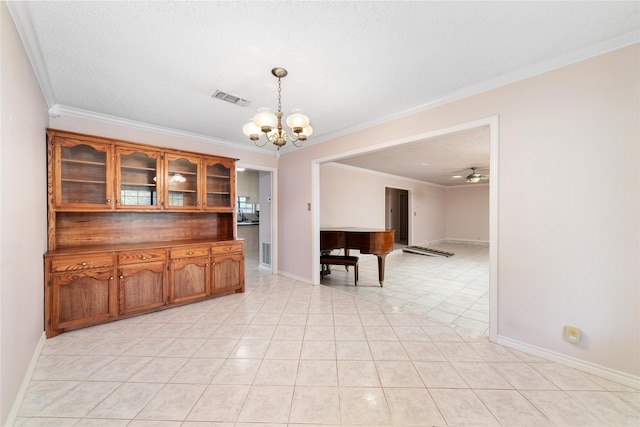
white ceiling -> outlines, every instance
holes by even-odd
[[[429,1],[209,1],[117,1],[43,1],[9,2],[9,7],[52,113],[88,117],[163,131],[247,149],[257,149],[241,132],[242,125],[261,107],[277,108],[277,80],[269,71],[276,66],[286,67],[290,74],[282,80],[282,106],[285,113],[301,107],[310,118],[315,132],[305,144],[313,144],[450,100],[513,81],[639,41],[639,3],[635,1],[469,2]],[[450,173],[474,166],[488,168],[488,141],[479,141],[486,130],[429,141],[420,156],[414,147],[402,148],[412,153],[407,167],[406,155],[385,153],[386,162],[369,155],[375,169],[386,165],[397,168],[385,172],[398,174],[418,168],[417,178],[450,186]],[[216,89],[251,101],[248,107],[242,107],[211,98]],[[431,164],[431,172],[413,166],[419,162]],[[435,148],[446,148],[455,156],[447,158]],[[364,168],[364,159],[350,159]],[[273,145],[261,149],[274,152]],[[458,148],[453,154],[449,143]]]
[[[490,152],[489,135],[489,126],[487,125],[401,145],[394,147],[338,160],[338,163],[403,177],[445,186],[467,185],[466,178],[473,171],[469,168],[476,167],[476,172],[488,177],[481,179],[480,183],[489,183],[490,178],[489,157]]]

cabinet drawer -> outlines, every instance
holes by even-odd
[[[159,261],[163,261],[167,259],[166,250],[150,250],[146,251],[143,251],[120,253],[117,254],[118,264],[123,265],[135,264],[143,262]]]
[[[227,243],[211,246],[211,254],[214,255],[226,254],[232,252],[242,252],[243,248],[243,244],[239,242],[232,243]]]
[[[195,247],[179,248],[171,249],[171,258],[174,259],[195,257],[202,256],[208,256],[209,252],[208,247],[204,246],[199,247]]]
[[[66,272],[90,269],[112,267],[114,263],[114,260],[112,254],[90,254],[86,255],[58,256],[51,258],[51,272],[55,273],[60,272]]]

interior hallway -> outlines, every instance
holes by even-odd
[[[17,426],[62,427],[215,427],[446,426],[476,425],[497,426],[637,426],[640,421],[640,391],[573,369],[490,343],[484,335],[456,328],[328,286],[313,286],[254,268],[247,268],[246,292],[67,333],[46,341],[18,414]]]

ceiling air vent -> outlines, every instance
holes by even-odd
[[[245,106],[249,105],[250,101],[221,91],[220,90],[216,90],[212,97],[224,101],[237,105],[244,107]]]

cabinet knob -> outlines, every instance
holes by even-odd
[[[231,247],[229,247],[225,248],[226,251],[230,251],[231,249]]]
[[[146,260],[146,256],[142,256],[142,260]]]
[[[201,204],[201,202],[197,202],[197,205],[200,206]]]
[[[189,251],[188,250],[187,255],[192,255],[195,253],[193,251]]]
[[[122,279],[125,277],[122,275],[120,275],[119,278]]]
[[[117,204],[120,204],[120,200],[118,198],[116,201]]]
[[[207,206],[207,204],[208,203],[204,202],[204,206]]]
[[[107,203],[111,203],[111,199],[107,199]]]
[[[112,275],[109,279],[109,280],[113,280],[114,278]]]
[[[92,264],[91,262],[83,262],[78,265],[85,266]]]
[[[209,263],[206,263],[205,266],[208,267],[209,265]]]

